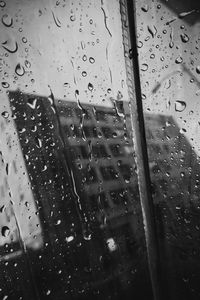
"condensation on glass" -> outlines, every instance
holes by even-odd
[[[200,82],[199,37],[200,21],[199,15],[200,5],[199,1],[168,0],[164,1],[138,1],[136,3],[136,18],[137,44],[139,55],[140,76],[142,91],[142,97],[149,157],[149,166],[151,175],[152,191],[156,215],[163,280],[165,284],[165,291],[166,299],[199,299],[200,295],[199,282],[200,271],[199,256],[199,239],[200,217],[199,194],[200,148],[199,139],[200,135],[199,118]]]
[[[152,294],[147,264],[143,225],[140,203],[133,139],[134,133],[131,127],[120,8],[120,4],[118,0],[83,1],[47,1],[9,0],[0,2],[0,76],[1,81],[0,122],[1,129],[0,142],[0,273],[0,298],[5,299],[110,299],[152,299]],[[154,28],[150,30],[151,39]],[[177,106],[184,100],[180,98]]]

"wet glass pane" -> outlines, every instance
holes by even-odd
[[[199,299],[200,295],[199,282],[200,269],[199,258],[199,222],[200,218],[199,205],[199,174],[200,170],[199,163],[199,123],[200,70],[199,63],[199,28],[200,24],[199,13],[200,5],[199,1],[164,0],[162,1],[136,1],[136,9],[137,21],[136,25],[137,35],[137,44],[139,55],[140,77],[142,89],[142,97],[149,157],[149,164],[152,186],[152,191],[156,215],[163,280],[165,284],[165,291],[166,299]]]
[[[134,147],[134,131],[131,126],[126,63],[124,52],[124,34],[122,34],[122,8],[117,0],[107,1],[43,1],[13,0],[0,3],[1,33],[0,68],[1,80],[1,119],[0,160],[1,166],[0,233],[0,299],[114,299],[152,299],[152,292],[148,267]]]

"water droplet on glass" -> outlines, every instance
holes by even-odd
[[[88,83],[88,88],[91,92],[92,91],[94,87],[93,86],[91,83]]]
[[[60,225],[61,224],[61,220],[57,220],[56,225]]]
[[[176,18],[173,18],[173,19],[166,22],[166,25],[168,25],[176,20]]]
[[[186,103],[183,101],[179,101],[178,99],[175,103],[175,110],[179,112],[180,112],[184,111],[186,107]]]
[[[25,60],[25,66],[26,68],[30,68],[31,67],[31,63],[27,60]]]
[[[61,23],[59,19],[55,16],[54,12],[52,11],[53,18],[56,25],[56,26],[60,28],[61,27]]]
[[[146,95],[144,94],[142,94],[142,100],[145,100],[146,99]]]
[[[143,42],[142,41],[138,41],[137,46],[138,48],[142,48],[143,44]]]
[[[180,177],[183,177],[181,178],[185,177],[185,173],[184,172],[180,172]]]
[[[91,58],[90,56],[89,61],[92,65],[95,61],[96,60],[92,57]]]
[[[200,89],[196,91],[196,95],[199,96],[200,96]]]
[[[16,41],[14,44],[15,45],[8,45],[11,44],[7,42],[9,41],[4,41],[6,42],[2,43],[2,47],[7,51],[10,53],[14,53],[17,52],[18,48],[18,45]],[[9,46],[4,46],[7,45]]]
[[[183,62],[183,58],[180,56],[176,58],[175,63],[178,64],[179,64]]]
[[[123,97],[123,93],[122,95],[121,91],[118,91],[117,96],[117,100],[121,100]]]
[[[10,230],[9,227],[5,226],[3,226],[1,230],[1,232],[2,236],[6,237],[10,234]]]
[[[23,43],[27,43],[27,38],[26,37],[22,37],[22,41]]]
[[[34,98],[30,98],[27,100],[27,104],[30,108],[35,109],[36,107],[37,99],[36,98],[32,99]]]
[[[178,131],[182,134],[184,134],[186,131],[186,129],[182,128]]]
[[[87,72],[85,71],[83,71],[82,74],[83,77],[86,77],[87,76]]]
[[[169,46],[171,48],[173,48],[174,44],[174,42],[172,41],[170,41]]]
[[[181,39],[184,44],[185,43],[189,41],[189,39],[188,35],[184,33],[184,34],[179,35],[181,36]]]
[[[200,74],[200,66],[197,66],[196,69],[197,74]]]
[[[155,57],[155,54],[151,54],[150,57],[152,59],[156,58]]]
[[[181,19],[189,15],[194,12],[195,12],[195,9],[192,10],[188,12],[183,12],[178,15],[179,18]]]
[[[144,63],[144,64],[141,65],[141,71],[147,71],[148,69],[148,65]]]
[[[13,24],[13,20],[8,14],[4,14],[6,15],[3,15],[1,20],[2,20],[3,25],[7,27],[11,27]]]
[[[0,1],[0,7],[2,7],[2,8],[6,6],[6,3],[4,1]]]
[[[25,72],[25,70],[23,66],[19,63],[18,63],[15,69],[15,73],[19,76],[23,76]]]
[[[71,21],[75,21],[76,17],[75,19],[75,15],[71,15],[70,18]]]
[[[91,240],[92,235],[91,234],[91,233],[86,232],[85,231],[83,236],[86,241]]]
[[[64,239],[68,242],[70,242],[74,240],[74,236],[69,236]]]
[[[5,111],[0,114],[6,119],[9,117],[9,113],[6,111]]]
[[[149,6],[147,4],[142,7],[141,8],[142,11],[147,12],[148,12],[149,8]]]
[[[85,61],[87,60],[87,56],[85,55],[83,55],[82,60]]]
[[[4,88],[8,88],[10,86],[8,82],[1,82],[2,87]]]
[[[149,32],[153,38],[154,38],[157,32],[157,28],[153,25],[152,27],[152,25],[148,25],[147,27]]]

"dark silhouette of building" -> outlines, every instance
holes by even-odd
[[[132,299],[133,294],[142,299],[151,299],[152,295],[148,273],[143,224],[138,189],[137,174],[129,108],[127,102],[113,101],[113,108],[95,106],[70,101],[56,100],[52,94],[48,98],[12,90],[9,95],[11,107],[33,192],[42,226],[44,245],[39,251],[28,250],[28,258],[33,280],[42,299],[63,299],[63,294],[70,299],[89,299],[93,297],[100,299]],[[199,159],[184,135],[184,130],[179,128],[171,116],[146,114],[145,120],[150,170],[160,253],[162,275],[166,288],[166,298],[171,299],[187,299],[192,294],[183,274],[198,274],[199,238]],[[193,288],[196,296],[199,292],[197,280],[193,280]],[[188,262],[183,264],[183,259]],[[51,293],[46,293],[50,289]]]

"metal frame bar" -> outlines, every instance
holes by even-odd
[[[136,154],[136,160],[138,171],[138,179],[144,227],[145,231],[145,235],[150,276],[154,298],[156,300],[164,300],[164,295],[161,295],[162,285],[160,259],[156,223],[155,219],[154,206],[151,191],[151,184],[149,167],[147,149],[144,120],[142,101],[141,87],[139,69],[136,34],[135,7],[134,0],[120,0],[120,7],[122,22],[122,30],[126,64],[128,91],[129,89],[131,121],[133,129],[135,150]]]

